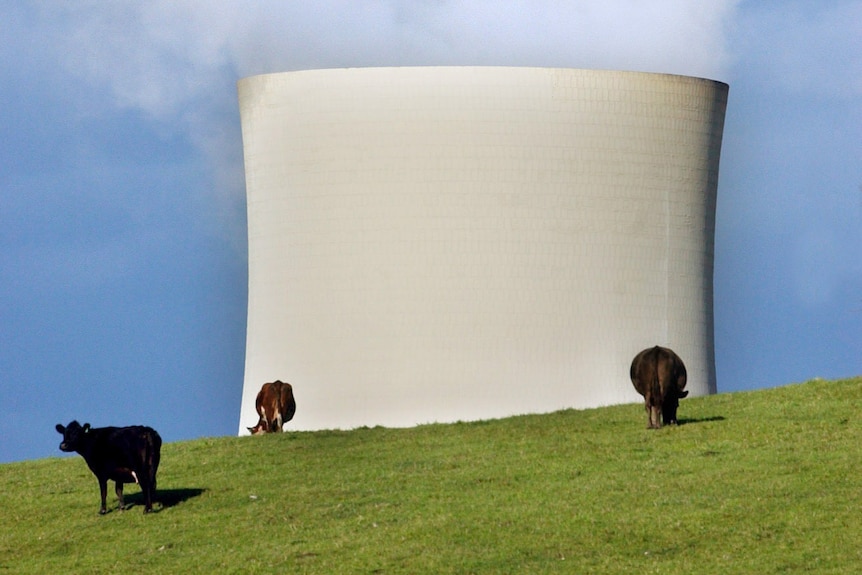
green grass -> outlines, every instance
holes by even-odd
[[[862,378],[837,381],[816,381],[774,389],[683,399],[679,412],[682,425],[649,432],[643,406],[631,405],[407,429],[378,428],[189,441],[163,445],[157,512],[144,516],[137,486],[127,486],[127,500],[137,504],[125,512],[117,511],[111,483],[108,516],[98,516],[98,484],[81,458],[57,458],[0,465],[0,573],[544,573],[854,573],[862,563],[862,481],[860,477]]]

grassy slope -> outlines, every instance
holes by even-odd
[[[98,484],[79,456],[0,465],[0,573],[108,573],[129,572],[198,573],[651,573],[850,573],[862,564],[859,457],[862,440],[862,378],[832,382],[816,381],[774,389],[685,399],[679,411],[684,425],[648,432],[642,406],[631,405],[447,425],[208,439],[164,445],[158,486],[165,506],[145,517],[136,485],[127,487],[134,509],[98,516]]]

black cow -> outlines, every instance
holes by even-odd
[[[683,362],[676,353],[667,348],[657,346],[642,351],[636,355],[631,364],[630,373],[631,380],[637,392],[644,397],[646,410],[648,414],[648,428],[660,428],[663,424],[676,424],[679,399],[687,396],[689,391],[684,391],[687,379],[687,372]]]
[[[90,469],[98,479],[101,497],[100,515],[106,513],[107,480],[115,481],[115,489],[119,502],[119,509],[125,509],[123,497],[123,483],[138,483],[144,496],[145,504],[144,513],[151,512],[156,489],[156,475],[160,459],[161,437],[153,428],[142,426],[92,428],[88,422],[83,427],[76,421],[72,421],[67,427],[57,423],[56,430],[64,436],[59,448],[65,452],[76,452],[82,455]]]

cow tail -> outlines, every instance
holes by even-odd
[[[160,450],[162,443],[161,437],[159,436],[157,432],[154,431],[148,435],[147,446],[148,451],[147,456],[149,472],[150,486],[153,493],[155,493],[156,487],[156,477],[157,471],[160,461]]]
[[[662,394],[661,387],[659,363],[658,358],[653,363],[653,371],[650,386],[650,406],[661,406],[661,400]]]

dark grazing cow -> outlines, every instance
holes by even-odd
[[[161,437],[153,428],[142,426],[92,428],[88,422],[83,427],[76,421],[72,421],[67,427],[57,423],[56,430],[64,436],[59,448],[65,452],[76,452],[82,455],[90,469],[98,479],[101,497],[100,514],[106,514],[107,483],[109,479],[114,481],[116,494],[119,501],[119,509],[125,509],[123,497],[123,483],[139,483],[143,494],[145,503],[144,513],[151,512],[156,489],[156,475],[160,459]]]
[[[631,364],[630,373],[631,380],[636,390],[644,397],[646,410],[648,414],[648,428],[660,428],[663,424],[676,424],[679,399],[687,396],[689,391],[684,391],[687,379],[687,372],[683,362],[676,353],[667,348],[657,346],[642,351],[636,355]]]
[[[296,412],[296,405],[292,390],[292,385],[278,380],[263,385],[256,398],[256,410],[259,416],[259,420],[256,426],[247,428],[253,435],[281,432],[283,424],[291,420]]]

